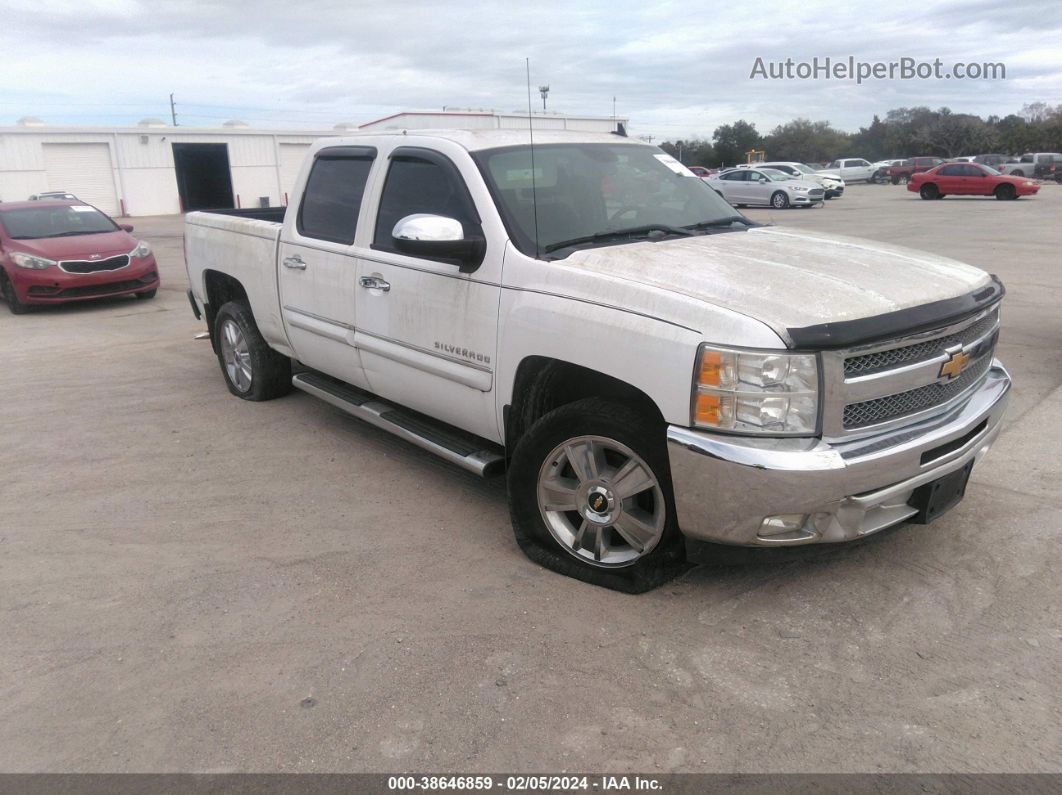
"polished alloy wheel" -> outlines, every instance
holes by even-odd
[[[650,467],[631,449],[613,439],[597,436],[583,436],[570,439],[557,446],[546,458],[539,472],[537,494],[540,511],[550,533],[565,550],[586,563],[605,568],[631,565],[654,549],[662,537],[666,521],[666,507],[661,487]]]
[[[221,352],[227,376],[235,388],[241,392],[247,392],[251,386],[253,373],[247,341],[239,325],[230,319],[226,319],[221,326],[220,341]]]

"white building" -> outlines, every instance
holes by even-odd
[[[285,205],[308,147],[319,137],[348,134],[357,130],[518,128],[528,126],[528,114],[464,110],[438,113],[406,112],[361,125],[341,124],[329,130],[261,130],[233,120],[219,128],[175,127],[156,119],[146,119],[135,127],[51,127],[34,118],[23,118],[15,126],[0,127],[0,201],[21,201],[44,191],[66,191],[116,217],[173,214],[196,209]],[[534,113],[535,129],[568,129],[609,132],[625,119]]]
[[[458,109],[445,108],[441,111],[406,111],[359,125],[361,130],[422,129],[526,129],[529,125],[527,112],[516,111],[508,113],[493,110],[464,108]],[[534,129],[578,130],[588,132],[608,133],[616,130],[619,123],[629,128],[628,120],[624,118],[570,115],[534,111],[532,115]]]
[[[174,127],[157,120],[145,120],[137,126],[116,128],[47,126],[34,119],[23,119],[14,127],[0,127],[0,200],[19,201],[44,191],[67,191],[113,215],[160,215],[210,207],[259,206],[264,198],[272,206],[284,204],[309,144],[321,136],[336,135],[355,128],[351,124],[323,131],[277,131],[253,129],[240,122],[228,122],[221,128]]]

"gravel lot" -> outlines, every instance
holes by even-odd
[[[922,202],[899,186],[856,186],[821,210],[747,211],[757,219],[896,242],[957,257],[1000,274],[1008,288],[999,353],[1016,379],[1007,425],[994,450],[975,470],[966,501],[933,526],[904,526],[853,546],[731,553],[652,593],[632,598],[540,570],[520,553],[512,539],[502,483],[480,481],[300,393],[271,403],[251,404],[230,397],[186,300],[179,217],[131,219],[158,254],[164,283],[157,300],[89,303],[15,317],[0,309],[0,771],[922,771],[1061,771],[1062,738],[1062,468],[1059,463],[1062,407],[1062,187],[1045,185],[1039,197],[1006,203],[981,198]]]

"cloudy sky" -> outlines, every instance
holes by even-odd
[[[168,94],[175,92],[179,124],[212,126],[235,116],[261,128],[329,127],[340,121],[362,122],[404,109],[437,109],[453,106],[512,110],[527,106],[524,58],[531,58],[532,82],[550,84],[550,110],[609,116],[615,95],[617,114],[631,118],[633,132],[664,138],[708,136],[716,126],[745,117],[764,131],[799,115],[853,130],[894,106],[926,105],[985,115],[1011,113],[1032,102],[1062,103],[1062,2],[977,0],[820,3],[814,0],[715,3],[590,0],[482,3],[462,1],[269,0],[196,2],[192,0],[4,0],[0,36],[0,126],[29,114],[57,124],[125,125],[149,115],[169,119]],[[805,61],[814,57],[889,62],[906,56],[945,63],[1003,62],[1006,80],[934,80],[882,81],[749,79],[755,59]]]

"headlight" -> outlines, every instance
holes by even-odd
[[[1035,184],[1034,182],[1030,181],[1026,181],[1022,184],[1025,186],[1034,186]]]
[[[809,188],[802,186],[790,186],[792,190],[800,192],[805,192],[809,190]]]
[[[811,435],[817,431],[818,411],[818,363],[816,354],[728,349],[702,344],[699,348],[693,389],[692,424],[696,427],[741,433],[777,435]]]
[[[30,269],[43,270],[58,263],[53,260],[24,253],[16,252],[12,252],[11,258],[15,265],[22,268]]]
[[[142,258],[151,254],[151,247],[146,241],[139,241],[137,247],[130,253],[130,257],[135,258]]]

